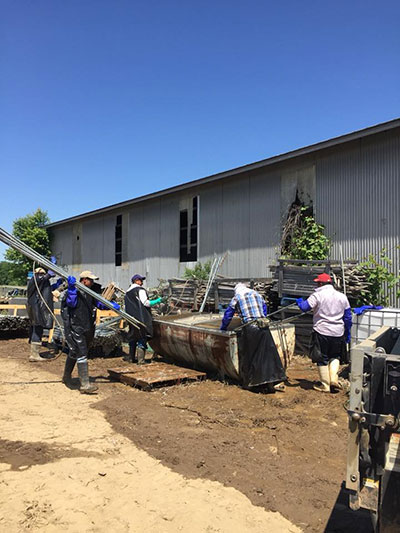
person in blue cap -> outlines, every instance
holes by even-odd
[[[162,302],[162,298],[157,298],[150,301],[147,291],[143,286],[143,282],[146,278],[136,273],[131,279],[132,283],[125,295],[125,311],[143,324],[138,330],[135,326],[130,326],[128,335],[129,345],[129,356],[123,359],[130,362],[135,362],[135,356],[137,356],[137,365],[145,364],[145,357],[147,349],[147,342],[153,335],[153,328],[151,311],[151,307]]]

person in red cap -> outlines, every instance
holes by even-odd
[[[323,392],[337,392],[341,387],[338,380],[338,375],[340,360],[345,361],[347,351],[346,344],[350,342],[350,332],[352,324],[352,318],[350,305],[346,296],[333,288],[331,276],[323,272],[313,280],[319,285],[307,300],[300,298],[296,300],[299,307],[303,312],[313,310],[313,337],[311,349],[311,359],[318,364],[321,385],[314,385],[314,389]]]

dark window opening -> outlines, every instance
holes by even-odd
[[[180,211],[180,262],[188,262],[197,261],[198,227],[198,198],[196,195],[193,199],[189,210],[185,209]]]
[[[118,215],[116,218],[115,235],[115,266],[121,266],[122,264],[122,215]]]

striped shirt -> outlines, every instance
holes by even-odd
[[[243,322],[245,323],[258,318],[262,318],[266,316],[264,310],[266,306],[264,301],[260,294],[256,290],[249,289],[245,292],[240,292],[235,294],[230,303],[229,306],[236,309]]]

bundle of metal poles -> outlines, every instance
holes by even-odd
[[[219,256],[214,257],[209,276],[207,283],[207,285],[205,295],[202,303],[200,307],[199,311],[201,314],[204,310],[205,305],[210,291],[213,284],[218,271],[224,261],[226,257],[227,253],[226,253],[222,256],[217,257]]]
[[[59,276],[67,280],[70,274],[31,248],[20,240],[0,227],[0,241],[9,246],[43,267],[54,272]],[[139,325],[145,327],[144,324],[134,318],[123,310],[116,310],[111,302],[107,300],[78,281],[77,280],[76,285],[79,290],[91,296],[104,305],[109,309],[114,311],[131,325],[139,329]]]

